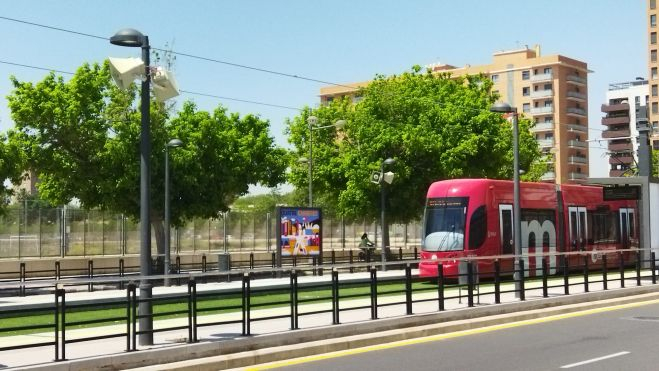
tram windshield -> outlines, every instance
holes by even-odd
[[[427,200],[425,216],[423,250],[432,252],[439,251],[460,251],[464,250],[464,241],[467,205],[468,201],[468,197],[448,197],[446,198],[431,198]]]

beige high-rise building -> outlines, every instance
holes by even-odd
[[[533,49],[525,48],[517,50],[497,52],[493,54],[493,62],[487,65],[458,67],[443,64],[429,66],[433,71],[450,73],[454,76],[473,75],[482,73],[490,77],[494,84],[493,89],[500,95],[501,100],[517,108],[519,113],[533,120],[536,124],[532,130],[543,152],[554,155],[551,170],[543,176],[542,180],[559,183],[584,183],[589,175],[588,144],[588,92],[587,79],[588,69],[586,63],[559,55],[541,56],[539,45]],[[320,93],[322,103],[326,103],[337,97],[350,96],[358,100],[355,89],[366,86],[368,81],[340,86],[322,87]],[[355,86],[353,90],[347,86]]]
[[[657,9],[657,0],[648,0],[647,6],[648,18],[648,26],[647,30],[648,44],[648,69],[649,91],[649,105],[648,109],[649,121],[651,122],[652,132],[651,136],[654,149],[659,149],[659,81],[658,72],[659,64],[657,56],[658,51],[657,34],[657,18],[659,13]]]

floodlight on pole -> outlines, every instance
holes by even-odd
[[[513,155],[514,159],[513,180],[513,241],[515,254],[514,263],[515,296],[520,298],[521,292],[521,277],[523,273],[520,269],[519,260],[522,254],[521,237],[521,216],[520,193],[519,148],[519,140],[518,117],[517,108],[513,107],[506,103],[500,102],[490,107],[491,112],[511,115],[513,134]]]
[[[163,272],[165,276],[164,282],[166,287],[170,285],[169,278],[171,262],[170,251],[170,193],[169,155],[169,148],[174,148],[182,146],[183,142],[178,139],[171,139],[165,147],[165,219],[164,231],[165,233],[164,244],[165,242],[164,251],[164,268]]]

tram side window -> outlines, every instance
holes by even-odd
[[[589,243],[600,244],[615,243],[618,241],[619,237],[617,218],[618,213],[614,212],[600,212],[596,211],[588,214],[590,229]]]
[[[487,231],[487,217],[486,208],[484,205],[477,208],[472,215],[470,219],[469,242],[469,249],[476,249],[482,246],[485,240]]]

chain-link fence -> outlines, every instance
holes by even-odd
[[[65,206],[57,208],[32,208],[18,207],[10,208],[5,216],[0,216],[0,258],[90,256],[139,254],[140,232],[139,223],[134,223],[123,215],[95,210],[84,210]],[[195,219],[179,228],[171,228],[171,252],[183,254],[224,251],[271,251],[276,246],[276,218],[270,213],[263,215],[248,213],[232,212],[221,215],[218,219]],[[380,234],[379,224],[372,222],[346,222],[341,219],[323,218],[323,249],[328,250],[357,248],[364,232],[378,245]],[[421,227],[419,222],[389,225],[391,247],[406,247],[420,244]],[[155,235],[152,235],[152,253],[157,254]]]

